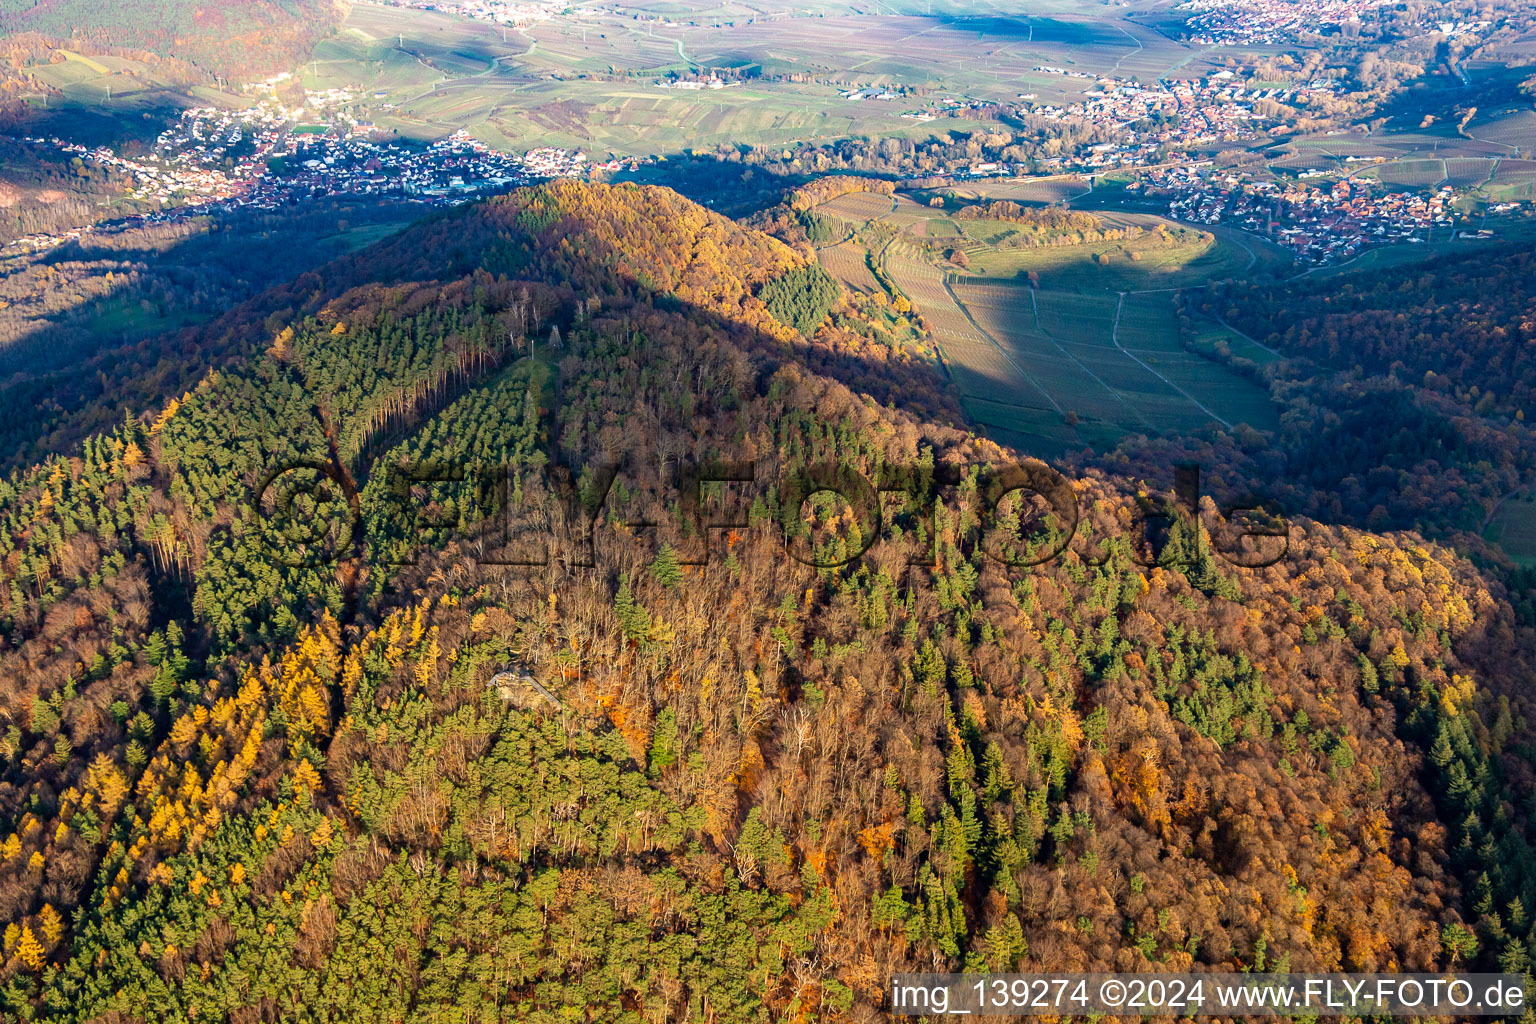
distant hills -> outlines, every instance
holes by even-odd
[[[177,59],[217,77],[238,79],[264,76],[289,68],[342,20],[349,5],[343,0],[114,0],[106,3],[93,0],[0,0],[0,34],[31,32],[93,51],[137,50]]]

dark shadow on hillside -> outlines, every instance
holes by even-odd
[[[294,275],[303,265],[275,237],[263,262],[271,275],[292,275],[204,325],[135,339],[79,357],[57,358],[77,345],[51,325],[19,343],[45,355],[40,373],[12,363],[18,374],[0,387],[0,428],[13,468],[71,448],[89,432],[110,428],[126,414],[146,415],[197,383],[211,367],[230,366],[267,346],[280,328],[317,312],[348,290],[362,285],[457,281],[483,269],[486,253],[455,242],[454,218],[473,217],[473,206],[433,214],[417,224],[424,233],[387,239]],[[1029,435],[995,431],[997,441],[1055,461],[1068,473],[1097,467],[1154,482],[1171,479],[1174,465],[1193,460],[1205,466],[1208,492],[1224,503],[1252,498],[1277,501],[1286,512],[1364,528],[1414,526],[1407,510],[1389,510],[1386,518],[1352,489],[1363,479],[1378,487],[1420,466],[1475,456],[1443,421],[1423,444],[1400,432],[1418,412],[1388,402],[1373,404],[1332,431],[1317,432],[1292,416],[1276,440],[1213,429],[1160,438],[1132,437],[1118,443],[1086,444],[1075,449],[1032,447]],[[757,358],[760,381],[781,365],[793,362],[885,405],[910,412],[919,421],[973,430],[944,371],[930,363],[877,360],[809,340],[787,345],[761,337],[744,324],[665,295],[647,294],[636,279],[620,283],[659,309],[740,344]],[[568,301],[557,321],[568,331],[578,293],[559,280],[545,282],[567,289]],[[1398,431],[1372,441],[1373,434],[1351,440],[1351,432],[1372,424]],[[1458,523],[1426,528],[1427,535],[1449,539]],[[534,264],[513,279],[540,280],[540,267]],[[604,312],[619,309],[605,298]]]
[[[946,12],[923,16],[955,30],[976,34],[981,45],[991,38],[1013,42],[1023,41],[1081,47],[1105,47],[1119,49],[1134,49],[1139,45],[1133,38],[1098,21],[1087,22],[1071,21],[1051,17],[966,15]]]
[[[93,148],[106,146],[121,152],[142,152],[152,147],[158,136],[181,116],[183,109],[196,105],[189,95],[168,90],[154,90],[153,99],[130,107],[123,105],[92,104],[63,97],[51,97],[47,106],[35,105],[22,117],[11,119],[2,127],[10,134],[61,138]]]
[[[615,176],[615,181],[664,186],[717,213],[739,219],[778,205],[786,192],[820,178],[845,175],[896,181],[896,175],[870,171],[841,170],[782,172],[775,166],[745,163],[741,158],[753,150],[749,147],[737,147],[734,160],[717,152],[683,153]]]
[[[153,408],[193,386],[208,370],[248,351],[284,307],[266,307],[256,296],[352,250],[351,232],[395,229],[420,211],[410,208],[345,202],[324,204],[298,212],[254,213],[93,233],[37,256],[28,272],[39,275],[33,285],[49,290],[38,309],[12,308],[9,314],[37,322],[0,347],[0,469],[13,469],[67,448],[90,432],[109,428],[124,416]],[[238,327],[261,324],[234,342]]]
[[[1480,65],[1467,72],[1474,84],[1469,87],[1458,74],[1452,73],[1442,62],[1426,69],[1427,73],[1401,88],[1378,108],[1377,116],[1386,118],[1385,132],[1418,132],[1426,116],[1433,116],[1446,133],[1448,141],[1464,146],[1471,141],[1452,130],[1471,101],[1482,110],[1493,110],[1504,104],[1529,105],[1529,98],[1519,89],[1529,70],[1523,66],[1498,66]]]
[[[226,311],[205,323],[177,330],[104,333],[92,329],[95,306],[105,303],[134,304],[136,283],[127,276],[106,296],[89,304],[75,321],[50,322],[0,350],[0,439],[7,455],[2,468],[13,469],[70,449],[89,433],[110,428],[125,415],[140,415],[193,387],[210,369],[233,364],[266,346],[284,325],[317,311],[347,289],[359,285],[459,279],[479,268],[478,253],[457,249],[416,259],[389,259],[409,251],[386,240],[358,252],[337,256],[317,237],[322,226],[334,230],[336,210],[297,225],[281,219],[272,224],[249,218],[163,248],[120,247],[89,238],[46,255],[48,265],[152,262],[164,275],[166,295],[157,300],[180,312],[209,308],[206,301],[177,305],[175,288],[184,286],[195,300],[211,275],[224,283],[242,272],[249,299],[226,289]],[[872,363],[808,341],[794,353],[808,369],[842,381],[884,405],[920,406],[920,414],[960,427],[964,416],[953,402],[941,371],[928,364]],[[709,322],[712,314],[675,304],[681,315]],[[420,224],[467,213],[468,207],[429,215]],[[401,209],[376,207],[372,214],[385,223]],[[360,222],[368,210],[350,208],[338,212]],[[716,320],[727,334],[733,325]],[[671,301],[657,296],[658,307]]]

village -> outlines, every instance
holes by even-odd
[[[1382,4],[1383,0],[1188,0],[1177,9],[1190,13],[1186,21],[1189,42],[1206,45],[1274,45],[1288,43],[1305,36],[1314,36],[1357,21]]]
[[[566,0],[534,0],[530,2],[513,2],[507,0],[390,0],[379,0],[383,5],[403,8],[438,12],[515,27],[522,27],[551,18],[564,11],[569,5]]]
[[[555,177],[581,177],[608,164],[592,164],[583,153],[546,146],[521,155],[498,151],[462,131],[426,144],[386,138],[369,124],[338,110],[357,98],[343,89],[324,93],[307,93],[302,104],[288,108],[271,98],[240,110],[207,107],[187,109],[177,124],[160,135],[151,155],[138,159],[52,137],[27,137],[28,143],[129,173],[134,183],[126,198],[152,209],[125,219],[150,222],[244,209],[268,210],[318,197],[373,197],[430,206],[460,204],[476,197]],[[86,227],[59,234],[24,236],[13,241],[6,250],[41,251],[92,231]]]
[[[1282,128],[1279,119],[1263,112],[1285,106],[1303,106],[1338,92],[1342,87],[1333,79],[1321,79],[1298,85],[1250,87],[1230,71],[1221,70],[1204,79],[1177,79],[1150,85],[1119,79],[1099,77],[1080,103],[1034,105],[1029,96],[1020,96],[1028,104],[1020,111],[1052,123],[1085,122],[1102,136],[1112,136],[1116,141],[1097,144],[1088,153],[1047,158],[1042,169],[1053,171],[1071,166],[1092,170],[1140,166],[1166,159],[1168,151],[1223,142],[1258,141]],[[1036,71],[1086,77],[1078,73],[1040,66]]]
[[[224,166],[229,178],[246,186],[235,196],[211,195],[204,202],[235,199],[267,208],[303,196],[393,196],[427,201],[466,198],[550,177],[584,175],[588,169],[584,153],[542,147],[521,155],[494,150],[462,130],[425,145],[388,138],[369,121],[359,120],[352,112],[362,98],[355,90],[333,89],[305,93],[303,102],[287,107],[273,97],[242,110],[195,108],[184,112],[179,124],[161,135],[154,152],[161,163],[177,171]],[[163,191],[143,198],[171,200]]]
[[[1318,266],[1351,258],[1368,246],[1392,243],[1424,243],[1435,229],[1453,230],[1459,221],[1453,205],[1459,194],[1450,186],[1418,191],[1385,188],[1380,182],[1350,175],[1333,182],[1310,185],[1300,181],[1258,179],[1217,170],[1208,162],[1152,170],[1127,188],[1166,200],[1171,217],[1197,223],[1230,225],[1268,239],[1290,251],[1298,261]]]
[[[1271,239],[1308,264],[1346,260],[1371,245],[1420,240],[1428,230],[1455,224],[1454,189],[1393,190],[1353,173],[1335,182],[1336,170],[1280,176],[1218,171],[1202,156],[1227,143],[1259,147],[1289,130],[1278,111],[1324,102],[1342,89],[1334,78],[1255,86],[1228,70],[1149,84],[1040,64],[1034,72],[1084,80],[1089,86],[1074,103],[1038,103],[1035,94],[1021,94],[1017,112],[1047,136],[1087,128],[1089,143],[1070,150],[1048,146],[1028,163],[986,158],[947,166],[942,173],[952,181],[1054,174],[1099,175],[1136,172],[1128,191],[1166,203],[1170,215],[1197,223],[1226,223]],[[50,137],[28,141],[131,174],[135,220],[161,221],[195,214],[274,209],[316,198],[367,197],[432,206],[454,204],[540,180],[616,170],[639,161],[593,161],[580,152],[548,147],[517,154],[496,150],[462,130],[433,142],[406,141],[380,129],[370,118],[388,111],[358,89],[300,90],[285,74],[252,87],[259,97],[242,108],[198,107],[186,110],[143,157],[131,157]],[[971,97],[940,96],[905,116],[925,120],[985,106]],[[24,236],[6,248],[27,251],[49,248],[92,229],[86,226],[69,234]],[[658,84],[673,88],[721,88],[738,83],[711,77]],[[895,99],[896,93],[874,89],[848,89],[845,100]]]

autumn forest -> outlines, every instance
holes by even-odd
[[[1289,424],[1271,449],[1229,432],[1056,463],[1065,505],[998,497],[991,474],[1029,458],[976,434],[923,346],[892,343],[890,310],[842,287],[816,264],[794,198],[748,227],[658,188],[554,183],[443,213],[238,305],[157,354],[187,386],[0,480],[0,1010],[9,1018],[55,1021],[883,1020],[887,980],[899,970],[1529,970],[1536,940],[1528,582],[1475,544],[1443,474],[1519,474],[1528,464],[1522,292],[1488,285],[1474,315],[1444,306],[1470,273],[1523,282],[1517,264],[1446,264],[1433,279],[1384,273],[1344,292],[1306,284],[1309,317],[1271,326],[1299,297],[1255,286],[1191,298],[1187,317],[1218,313],[1287,354],[1283,370],[1250,366],[1299,418],[1348,372],[1381,406],[1381,440],[1343,425],[1332,447]],[[1269,492],[1288,517],[1278,556],[1239,565],[1219,501],[1275,458],[1289,471]],[[879,516],[785,482],[828,465],[881,485]],[[1201,461],[1210,492],[1193,505],[1172,499],[1175,464]],[[1443,494],[1415,512],[1430,430]],[[100,425],[99,398],[60,412]]]

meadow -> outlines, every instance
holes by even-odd
[[[1140,228],[1143,234],[1129,239],[1090,241],[1081,244],[1010,248],[1005,245],[968,251],[968,273],[1000,278],[1013,278],[1036,273],[1043,288],[1115,291],[1182,288],[1238,273],[1250,263],[1250,254],[1236,245],[1220,242],[1211,232],[1180,226],[1151,215],[1119,213],[1100,215],[1114,227]],[[967,223],[967,233],[985,240],[998,234],[981,221],[974,233]]]

